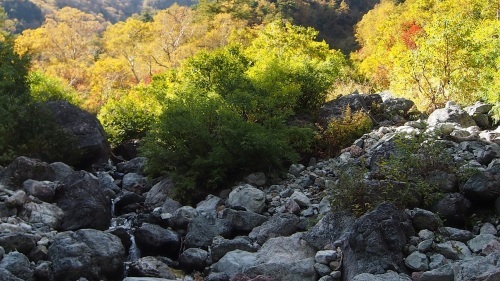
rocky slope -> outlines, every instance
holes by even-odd
[[[287,179],[270,186],[263,173],[250,174],[241,184],[216,196],[212,194],[195,206],[184,206],[170,198],[172,183],[168,178],[151,185],[143,174],[144,158],[138,158],[113,166],[107,165],[94,172],[76,171],[62,162],[47,163],[21,156],[0,172],[0,280],[298,280],[500,280],[500,245],[498,217],[500,213],[500,129],[491,128],[487,105],[479,104],[464,110],[451,102],[424,120],[406,122],[405,118],[412,103],[406,100],[387,99],[377,95],[366,96],[350,95],[325,106],[325,118],[332,118],[342,106],[368,110],[375,102],[382,106],[386,116],[375,130],[356,141],[338,157],[304,166],[299,164],[291,165]],[[413,136],[421,135],[432,136],[445,143],[446,151],[459,169],[445,172],[439,169],[433,175],[438,179],[441,198],[427,210],[419,208],[399,209],[392,203],[384,203],[358,218],[344,210],[337,210],[330,206],[331,192],[344,176],[356,177],[347,170],[353,164],[366,168],[359,179],[352,179],[375,189],[387,183],[387,179],[379,176],[381,162],[394,152],[393,138],[400,133]],[[459,172],[471,168],[477,171],[461,181]],[[474,212],[481,214],[481,220],[474,221]]]

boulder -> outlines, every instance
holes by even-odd
[[[418,271],[425,271],[429,269],[429,260],[426,254],[416,251],[415,251],[405,258],[405,263],[411,270]]]
[[[0,245],[5,251],[7,253],[15,251],[18,251],[26,255],[28,255],[36,245],[37,242],[40,238],[32,234],[24,233],[2,233],[0,236]]]
[[[217,275],[223,274],[228,277],[235,276],[236,274],[245,272],[249,268],[255,265],[257,258],[257,254],[240,250],[234,250],[226,254],[216,263],[211,266],[212,273],[221,273]],[[229,278],[225,279],[210,279],[213,280],[229,280]]]
[[[161,206],[165,201],[173,195],[173,189],[174,185],[171,179],[169,178],[165,178],[156,184],[147,192],[146,197],[145,204],[153,208]]]
[[[228,206],[233,207],[237,207],[241,208],[242,207],[249,211],[257,213],[262,213],[266,205],[265,202],[266,197],[264,192],[252,186],[247,184],[247,185],[237,187],[230,193],[227,202]]]
[[[55,162],[50,164],[50,165],[51,166],[55,173],[55,181],[61,181],[67,176],[74,172],[73,168],[72,168],[68,165],[62,162]]]
[[[233,231],[236,233],[248,234],[253,229],[261,225],[269,219],[265,216],[253,212],[247,211],[240,211],[232,209],[224,209],[221,214],[221,217],[228,220],[231,224]]]
[[[231,224],[228,220],[224,219],[208,217],[199,216],[189,223],[185,240],[185,248],[198,248],[207,249],[211,244],[213,239],[217,236],[221,236],[227,238],[231,233],[232,229]]]
[[[319,125],[324,128],[326,128],[328,124],[332,119],[337,118],[341,118],[346,108],[350,107],[352,113],[360,110],[364,110],[365,112],[369,112],[373,106],[379,106],[382,102],[382,98],[380,95],[376,94],[365,95],[357,93],[357,91],[349,95],[339,97],[333,100],[326,103],[320,108],[319,117]]]
[[[18,157],[12,162],[4,169],[0,173],[0,184],[4,185],[8,188],[13,190],[22,189],[25,181],[30,179],[34,180],[43,181],[55,181],[55,173],[53,169],[49,164],[36,159],[21,156]]]
[[[2,270],[6,270],[12,275],[19,279],[18,280],[30,281],[34,281],[34,271],[30,267],[30,261],[26,256],[21,253],[17,252],[12,252],[0,259],[0,277],[2,277]],[[1,280],[5,280],[4,278],[0,278]],[[8,275],[8,273],[5,274]]]
[[[141,194],[147,191],[147,182],[146,177],[140,174],[136,173],[129,173],[125,174],[122,180],[122,189],[128,191],[135,192]]]
[[[52,262],[54,280],[76,280],[83,277],[89,280],[116,279],[123,275],[123,263],[126,259],[125,250],[119,238],[112,234],[93,229],[82,229],[74,232],[70,231],[58,233],[48,251],[49,260]]]
[[[188,272],[197,271],[203,271],[207,263],[208,252],[202,249],[194,248],[189,248],[182,253],[179,258],[179,266]]]
[[[176,259],[178,257],[181,244],[180,237],[178,233],[169,229],[166,229],[157,225],[145,223],[136,230],[134,234],[137,245],[144,257],[149,255],[154,256],[156,255],[165,256]]]
[[[64,211],[64,217],[60,225],[60,230],[75,230],[85,228],[91,228],[101,230],[105,230],[110,226],[111,218],[111,199],[106,194],[104,190],[100,188],[98,179],[92,175],[84,171],[79,171],[73,173],[65,178],[57,189],[54,200],[58,207]]]
[[[226,239],[220,236],[218,236],[213,239],[211,249],[211,257],[213,262],[219,261],[226,253],[237,250],[240,250],[248,252],[255,252],[259,249],[252,244],[250,240],[246,237],[237,237],[233,239]]]
[[[30,195],[36,197],[41,200],[47,202],[51,203],[55,194],[56,184],[56,183],[48,181],[39,181],[28,179],[30,180],[26,180],[23,184],[23,188],[27,195]]]
[[[490,281],[496,280],[500,280],[500,267],[498,266],[500,262],[500,254],[491,254],[485,257],[483,256],[476,256],[470,259],[466,260],[462,260],[454,265],[454,281],[486,280]]]
[[[314,267],[315,261],[314,259],[316,251],[306,243],[302,238],[302,234],[298,233],[288,237],[279,237],[268,239],[257,253],[257,257],[254,265],[244,270],[244,273],[250,276],[260,275],[273,277],[279,280],[300,281],[310,280],[313,281],[317,280],[317,275]]]
[[[439,123],[458,123],[461,127],[465,127],[476,126],[476,123],[472,117],[458,105],[453,102],[448,102],[445,107],[446,108],[437,109],[428,116],[427,122],[430,126],[434,126]]]
[[[383,203],[373,211],[359,218],[354,224],[351,229],[347,239],[344,243],[343,248],[344,259],[343,262],[343,274],[345,280],[350,280],[360,273],[382,274],[389,270],[393,270],[397,272],[406,273],[406,268],[403,261],[404,256],[403,251],[405,246],[409,239],[414,233],[410,219],[405,213],[397,209],[393,203]]]
[[[476,236],[472,239],[467,242],[467,244],[470,250],[475,253],[480,253],[488,244],[494,240],[498,241],[499,243],[500,239],[495,236],[496,235],[490,234],[481,234]]]
[[[304,240],[308,242],[313,247],[318,250],[324,249],[328,245],[333,245],[335,241],[343,239],[347,234],[348,229],[352,227],[355,221],[355,217],[351,214],[345,211],[343,212],[330,212],[325,215],[318,223],[307,231],[304,236]]]
[[[144,172],[144,168],[146,165],[146,157],[137,157],[127,161],[116,164],[116,169],[118,172],[126,174],[131,173],[143,174]]]
[[[437,230],[440,225],[441,225],[441,221],[437,215],[430,211],[418,208],[413,208],[409,213],[413,226],[417,232],[424,229],[433,230],[433,231]]]
[[[349,281],[411,281],[412,279],[408,276],[405,274],[399,274],[393,271],[389,271],[389,272],[382,274],[377,274],[363,273],[356,276],[352,279]]]
[[[270,238],[281,236],[287,236],[292,234],[296,232],[300,221],[296,215],[285,213],[279,213],[281,214],[276,214],[263,224],[253,229],[248,236],[252,239],[257,241],[257,243],[262,245]]]
[[[450,259],[454,260],[465,259],[469,257],[471,257],[472,254],[470,250],[467,246],[467,245],[462,242],[458,241],[455,241],[451,240],[453,241],[448,241],[441,243],[435,244],[435,252],[441,254],[447,258]]]
[[[434,208],[435,212],[439,214],[441,218],[445,221],[447,225],[454,226],[463,226],[466,222],[466,218],[469,212],[471,205],[470,201],[466,198],[460,193],[448,193],[440,200],[438,202]]]
[[[451,227],[441,227],[443,228],[439,228],[439,234],[440,234],[447,238],[447,240],[454,240],[464,242],[466,242],[474,237],[473,233],[467,230],[463,230]]]
[[[175,279],[176,277],[174,273],[168,265],[153,257],[147,256],[140,259],[131,263],[129,269],[129,275],[133,276],[142,277],[151,277],[171,279]]]
[[[212,195],[208,195],[205,200],[204,200],[200,202],[196,205],[196,210],[198,211],[199,215],[207,217],[215,217],[217,216],[218,208],[219,208],[224,205],[224,200],[216,196]]]
[[[130,213],[142,208],[144,204],[143,204],[145,200],[144,196],[140,195],[136,193],[124,191],[123,194],[118,197],[114,202],[114,213],[116,216],[120,216],[124,214]]]
[[[190,206],[184,206],[179,208],[175,211],[170,219],[170,224],[173,229],[180,230],[186,230],[188,226],[189,223],[195,219],[199,215],[197,210]]]
[[[267,179],[264,173],[260,172],[256,173],[253,173],[245,177],[245,182],[246,182],[251,185],[259,187],[261,187],[265,185],[267,181]]]
[[[56,205],[43,202],[39,204],[31,202],[24,205],[20,216],[29,222],[40,227],[43,226],[50,230],[59,228],[59,226],[64,216],[63,210]]]
[[[466,197],[472,201],[482,205],[485,204],[494,204],[494,202],[500,195],[500,165],[496,165],[487,169],[483,172],[478,173],[472,176],[464,185],[462,189]]]
[[[87,168],[96,163],[105,163],[109,158],[111,150],[104,130],[98,119],[93,115],[73,105],[66,101],[51,101],[45,103],[44,106],[51,111],[55,118],[56,123],[60,125],[64,131],[76,139],[76,147],[74,147],[75,154],[78,155],[72,162],[68,164],[78,168]]]

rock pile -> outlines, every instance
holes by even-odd
[[[291,280],[331,281],[340,280],[500,280],[500,246],[498,217],[500,213],[500,129],[493,130],[486,105],[478,104],[464,110],[451,102],[424,120],[403,122],[412,104],[408,100],[383,99],[374,95],[370,97],[370,104],[381,103],[391,112],[379,128],[363,136],[337,157],[308,165],[295,164],[290,167],[288,178],[278,184],[268,185],[263,173],[251,174],[245,181],[219,196],[211,195],[195,206],[183,206],[171,198],[173,182],[167,178],[150,185],[143,171],[145,158],[138,158],[94,172],[76,171],[62,163],[46,163],[21,156],[0,172],[0,280],[128,280]],[[461,168],[474,169],[476,173],[461,181],[457,173],[437,173],[443,198],[429,210],[416,208],[401,210],[391,203],[384,203],[358,218],[346,211],[331,210],[328,195],[350,163],[365,163],[367,171],[363,179],[376,186],[384,182],[376,177],[378,161],[392,152],[391,140],[398,132],[410,135],[432,135],[444,142],[451,157]],[[490,222],[473,222],[472,211],[490,212]],[[356,97],[344,97],[343,103],[354,105],[348,99],[360,99]]]

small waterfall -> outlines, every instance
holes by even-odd
[[[135,237],[132,233],[130,233],[130,237],[131,245],[129,251],[128,261],[131,262],[137,261],[137,260],[141,258],[141,254],[136,244]]]

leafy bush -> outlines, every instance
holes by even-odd
[[[367,132],[369,132],[373,125],[371,117],[365,112],[359,111],[352,113],[349,106],[344,110],[343,117],[339,119],[335,118],[330,121],[326,129],[322,128],[319,128],[319,132],[316,138],[316,149],[318,154],[326,158],[335,156],[340,150],[349,146],[357,139]]]
[[[126,140],[139,139],[145,137],[146,133],[158,119],[161,112],[161,106],[159,100],[150,92],[154,89],[154,85],[150,87],[138,87],[123,95],[116,98],[110,98],[102,107],[98,115],[98,118],[103,126],[107,135],[109,141],[112,146],[115,146]]]
[[[340,176],[338,181],[329,192],[332,207],[339,210],[348,209],[354,213],[360,215],[374,208],[383,202],[390,201],[402,208],[414,207],[418,206],[429,207],[442,197],[442,192],[432,174],[437,171],[449,173],[456,173],[457,169],[445,145],[442,141],[424,136],[411,136],[402,133],[394,138],[394,150],[390,157],[380,162],[377,173],[377,181],[369,180],[370,173],[363,165],[351,164]]]
[[[62,81],[61,81],[56,78],[47,76],[40,72],[37,71],[29,73],[28,77],[28,81],[30,89],[30,93],[31,99],[35,102],[42,102],[60,100],[65,100],[69,102],[74,105],[78,106],[82,104],[82,101],[77,92],[72,88],[64,85]]]

